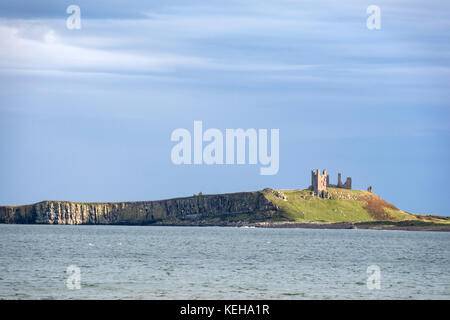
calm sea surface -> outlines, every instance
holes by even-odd
[[[250,299],[450,299],[450,233],[358,230],[265,229],[210,227],[93,226],[0,225],[0,299]],[[80,272],[80,289],[67,289],[67,280],[71,275],[66,273],[68,266],[77,266]],[[368,289],[367,279],[373,274],[366,269],[372,265],[380,267],[380,289]]]

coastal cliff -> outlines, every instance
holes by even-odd
[[[129,224],[136,225],[162,223],[167,224],[205,220],[223,219],[252,214],[253,216],[260,215],[262,219],[271,212],[276,211],[276,206],[265,198],[262,192],[246,192],[216,195],[201,195],[189,197],[154,201],[107,203],[84,203],[64,201],[45,201],[30,205],[18,206],[0,206],[0,223],[54,224]]]
[[[431,215],[410,214],[397,208],[371,192],[338,188],[328,188],[327,198],[316,197],[311,190],[275,190],[268,188],[261,191],[210,195],[195,195],[190,197],[153,201],[106,203],[87,203],[64,201],[45,201],[30,205],[16,206],[0,206],[0,223],[15,224],[54,224],[71,225],[94,224],[133,225],[222,225],[235,226],[286,227],[304,226],[334,228],[390,228],[396,227],[405,228],[428,228],[437,226],[441,229],[450,230],[450,218]]]

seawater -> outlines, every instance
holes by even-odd
[[[403,231],[297,229],[275,229],[212,227],[99,226],[17,225],[0,225],[0,299],[450,299],[450,233]],[[371,275],[366,269],[374,264],[380,268],[380,289],[368,289],[367,280]],[[68,266],[77,266],[80,271],[80,289],[68,289]]]

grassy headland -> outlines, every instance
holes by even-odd
[[[450,217],[413,214],[401,210],[372,193],[365,191],[336,188],[328,188],[329,198],[325,199],[314,196],[310,190],[281,190],[265,189],[260,191],[210,195],[201,194],[188,197],[154,201],[107,203],[88,203],[65,201],[43,201],[35,204],[20,206],[0,206],[0,223],[55,224],[115,224],[138,225],[193,225],[200,226],[207,225],[273,227],[332,228],[355,228],[450,231]]]

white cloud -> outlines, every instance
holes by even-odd
[[[41,39],[29,39],[21,37],[21,33],[19,28],[0,26],[0,46],[2,49],[0,52],[0,68],[5,69],[23,69],[60,70],[116,72],[155,72],[170,71],[178,67],[198,67],[208,65],[206,60],[199,58],[168,53],[139,54],[108,50],[93,49],[71,45],[63,42],[54,30],[50,29],[46,31]]]
[[[329,68],[332,72],[338,66],[351,70],[356,65],[366,66],[369,62],[372,66],[414,58],[418,64],[433,60],[438,62],[449,57],[448,46],[441,41],[428,45],[406,29],[388,27],[390,22],[396,24],[405,19],[400,12],[397,20],[384,19],[386,26],[381,32],[369,34],[365,28],[365,11],[358,2],[334,3],[324,8],[305,2],[299,3],[289,0],[276,2],[234,1],[234,5],[218,6],[207,3],[197,7],[167,7],[163,10],[148,13],[146,19],[85,19],[80,31],[67,31],[64,19],[30,20],[0,19],[0,69],[7,72],[30,70],[57,74],[71,72],[84,73],[140,75],[170,73],[182,70],[195,71],[261,72],[276,73],[274,77],[285,75],[294,79],[323,79],[323,70]],[[400,7],[384,3],[382,7],[387,17]],[[407,17],[418,14],[409,8]]]
[[[193,69],[239,71],[289,71],[310,69],[314,66],[308,65],[246,62],[216,60],[211,58],[184,54],[180,48],[175,49],[171,52],[156,49],[146,48],[146,50],[125,50],[129,46],[119,47],[121,41],[127,42],[127,39],[119,38],[109,44],[114,43],[116,48],[100,48],[95,46],[101,44],[107,44],[109,39],[100,37],[94,38],[90,37],[72,40],[63,37],[54,29],[44,23],[17,21],[8,21],[8,24],[0,24],[0,69],[9,71],[16,70],[66,71],[110,73],[136,73],[171,72],[181,69]]]

